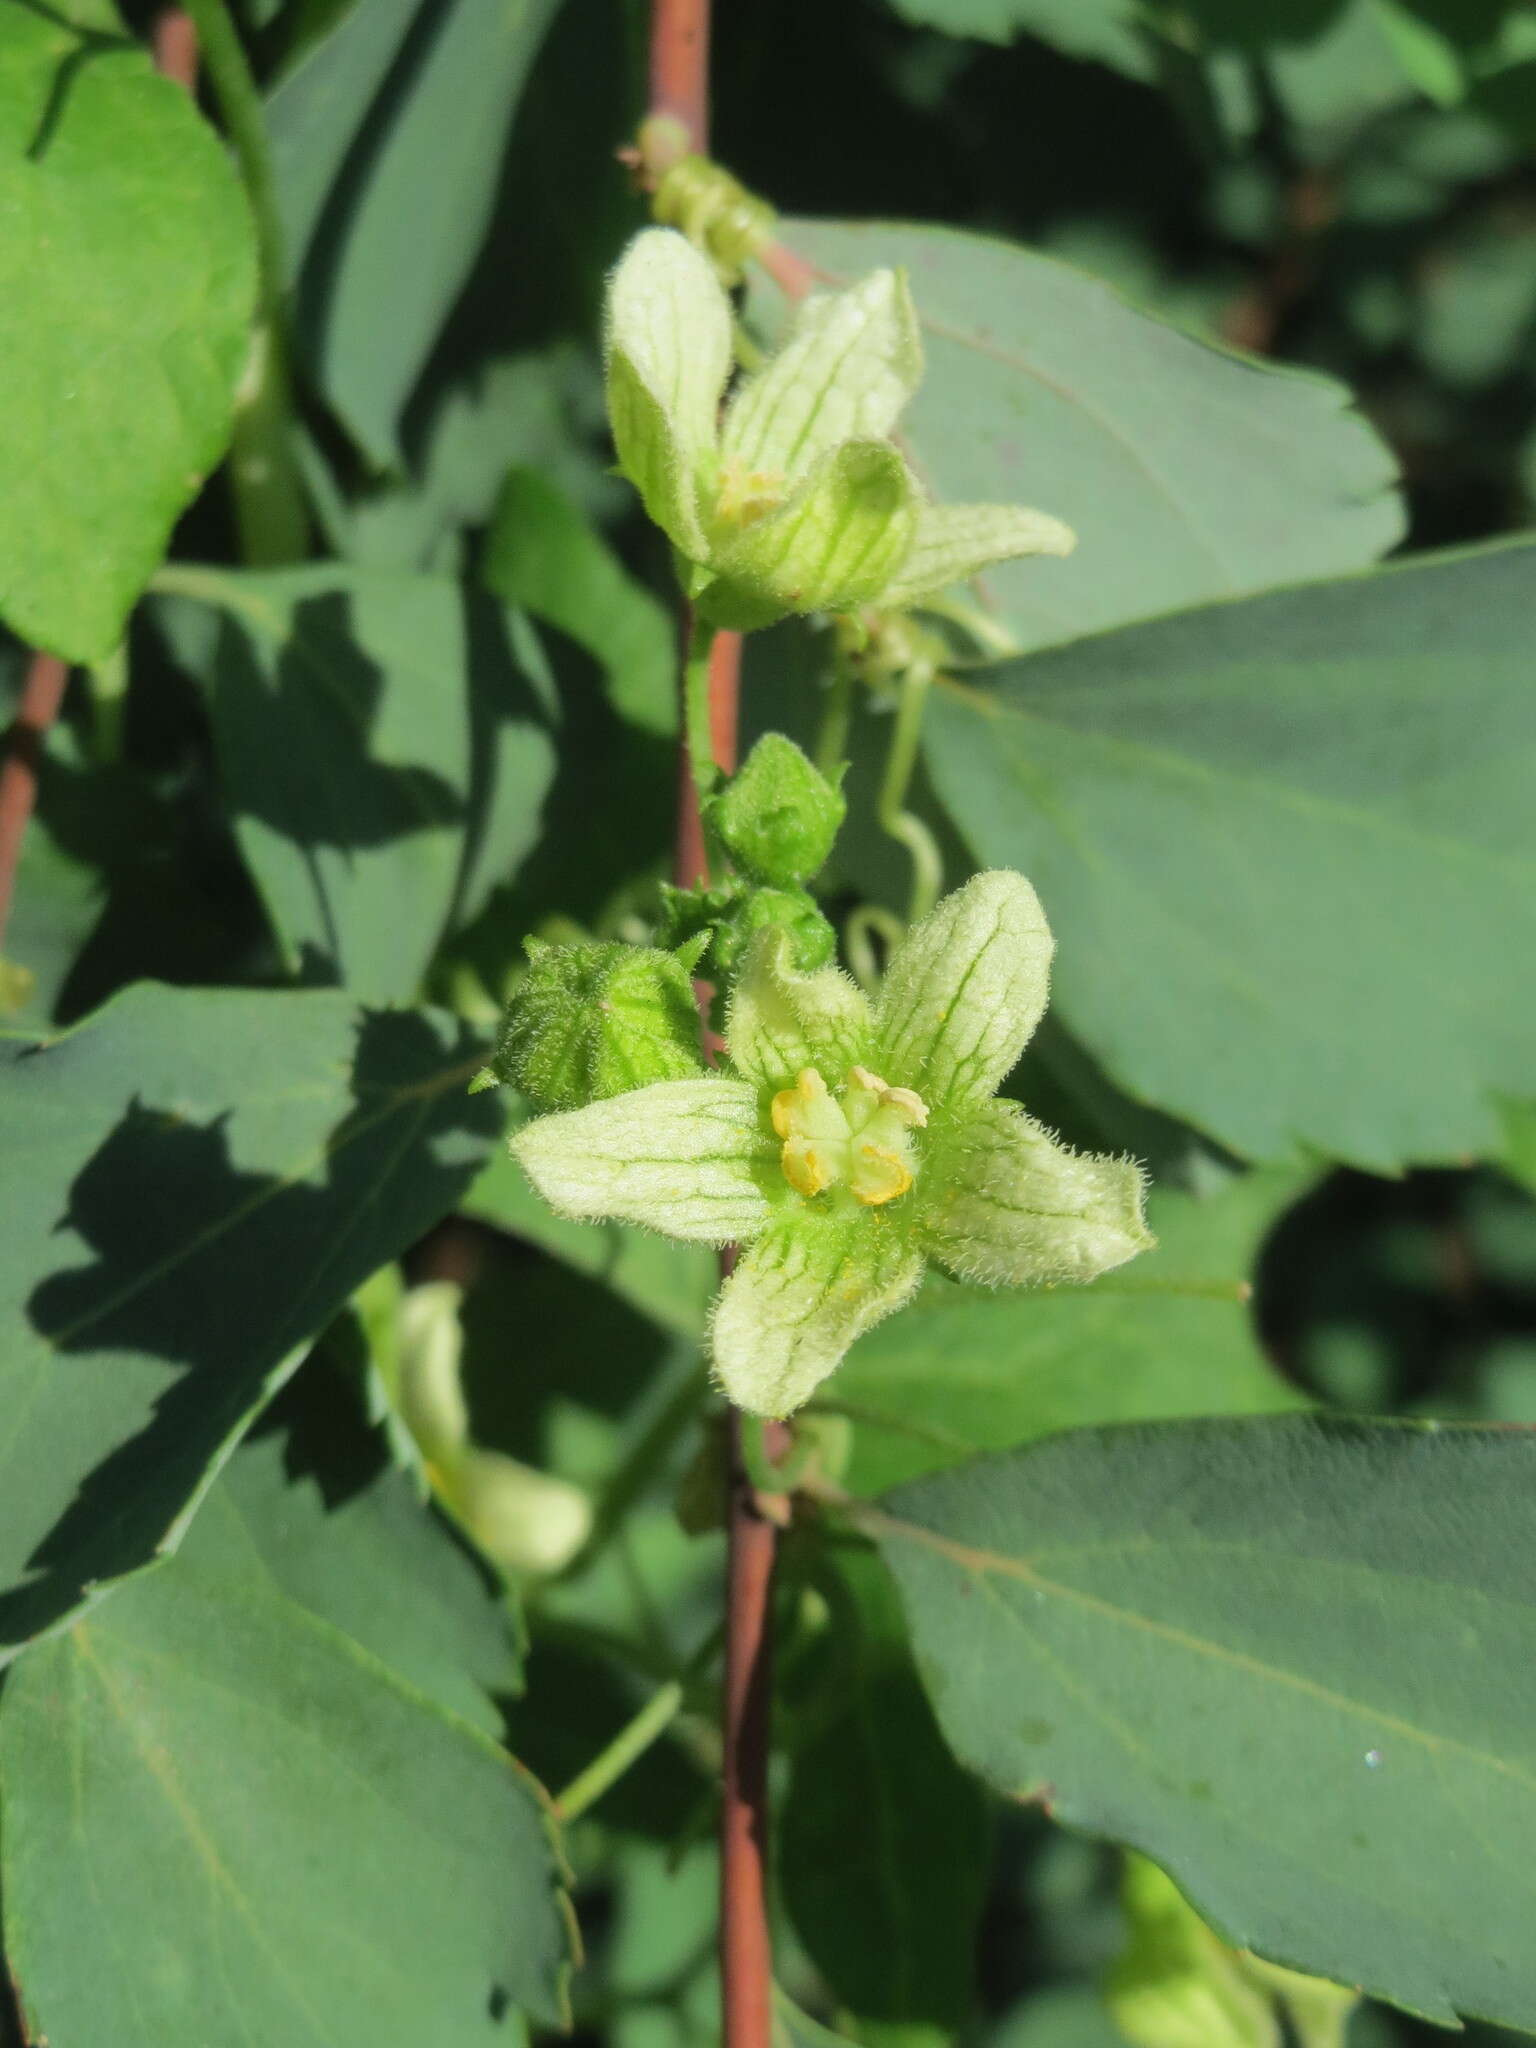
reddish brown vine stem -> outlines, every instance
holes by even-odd
[[[156,17],[152,31],[152,53],[157,70],[190,93],[195,91],[197,82],[198,52],[196,28],[189,14],[181,7],[167,7]]]
[[[766,1895],[767,1778],[771,1668],[770,1598],[777,1532],[761,1514],[742,1459],[742,1417],[733,1410],[730,1417],[726,1642],[724,1674],[719,1953],[722,1972],[722,2048],[771,2048],[773,1978]],[[686,127],[694,151],[708,153],[709,0],[653,0],[650,53],[650,116],[668,115]],[[736,765],[740,636],[721,633],[713,643],[709,680],[711,738],[716,764],[727,773]],[[707,861],[695,786],[685,742],[680,750],[674,865],[680,886],[707,878]],[[733,1253],[722,1254],[722,1276],[729,1276]]]
[[[24,835],[34,807],[42,745],[47,732],[59,714],[68,674],[66,663],[53,655],[38,652],[30,660],[18,711],[0,767],[0,944],[4,939]]]

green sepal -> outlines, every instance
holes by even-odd
[[[928,1254],[960,1279],[990,1285],[1085,1283],[1154,1245],[1143,1216],[1145,1175],[1135,1160],[1074,1152],[1014,1103],[994,1100],[934,1137],[924,1157],[920,1186],[919,1235]]]
[[[508,1002],[491,1068],[496,1077],[517,1087],[543,1109],[575,1109],[657,1081],[685,1079],[703,1072],[698,1017],[691,976],[708,941],[699,934],[674,951],[609,942],[556,947],[535,939],[527,942],[530,967]]]
[[[847,812],[840,786],[846,763],[834,782],[823,776],[801,749],[781,733],[769,732],[759,739],[739,771],[710,802],[707,815],[712,829],[741,871],[760,883],[782,887],[802,886],[826,862]]]

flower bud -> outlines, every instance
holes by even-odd
[[[709,806],[709,821],[739,869],[756,881],[783,888],[795,888],[817,872],[826,861],[847,811],[841,788],[821,774],[799,747],[781,734],[770,732],[757,742],[741,769]]]
[[[653,1082],[689,1078],[702,1072],[698,1015],[691,977],[708,940],[702,933],[674,951],[609,942],[557,947],[529,939],[530,968],[508,1003],[491,1069],[544,1108],[576,1109]]]
[[[699,963],[699,973],[722,989],[732,981],[754,936],[761,930],[782,926],[790,936],[790,965],[799,972],[811,972],[834,959],[837,934],[808,892],[799,888],[756,887],[733,875],[717,888],[682,891],[663,884],[662,943],[676,945],[690,940],[708,946]]]

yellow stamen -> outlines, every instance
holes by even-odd
[[[879,1206],[906,1193],[913,1184],[913,1175],[906,1163],[894,1150],[866,1143],[858,1148],[858,1155],[850,1181],[850,1187],[855,1199],[865,1206]]]
[[[769,1106],[773,1128],[781,1141],[781,1167],[791,1187],[810,1200],[839,1182],[864,1206],[879,1206],[906,1194],[915,1180],[909,1133],[927,1124],[927,1107],[915,1090],[893,1087],[864,1067],[853,1066],[840,1099],[834,1099],[818,1070],[807,1067],[798,1073],[794,1087],[777,1092]]]

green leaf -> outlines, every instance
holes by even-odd
[[[1021,1294],[963,1287],[933,1278],[907,1311],[860,1341],[814,1407],[849,1416],[856,1426],[846,1483],[862,1494],[954,1465],[978,1451],[1004,1449],[1079,1424],[1270,1412],[1296,1406],[1301,1398],[1271,1368],[1258,1345],[1247,1301],[1260,1243],[1298,1189],[1294,1177],[1257,1173],[1204,1200],[1154,1190],[1147,1209],[1158,1247],[1088,1286]]]
[[[559,486],[531,469],[513,468],[507,477],[486,538],[481,563],[482,581],[497,597],[520,606],[577,641],[604,669],[610,701],[621,715],[650,731],[666,735],[676,730],[679,653],[675,620],[646,588],[629,576],[606,543]]]
[[[1154,75],[1153,39],[1138,31],[1139,0],[889,0],[895,11],[908,21],[948,33],[1003,44],[1026,31],[1071,56],[1099,60],[1135,78],[1150,80]]]
[[[1275,1159],[1304,1146],[1379,1170],[1488,1152],[1498,1142],[1493,1093],[1536,1096],[1536,812],[1529,801],[1536,709],[1529,683],[1528,628],[1536,549],[1520,544],[1426,558],[1401,568],[1172,617],[991,671],[985,690],[941,690],[930,708],[927,757],[935,788],[980,860],[1028,872],[1061,939],[1053,990],[1053,1012],[1131,1095],[1180,1115],[1241,1155]]]
[[[1536,1440],[1528,1432],[1282,1417],[1082,1430],[897,1489],[871,1523],[906,1598],[919,1664],[955,1751],[1013,1797],[1043,1799],[1066,1824],[1122,1839],[1158,1860],[1225,1940],[1295,1968],[1348,1982],[1445,2025],[1459,2012],[1536,2026],[1527,1845],[1536,1801],[1528,1677],[1536,1647],[1536,1613],[1512,1564],[1536,1541]]]
[[[888,1573],[868,1551],[843,1548],[816,1582],[831,1608],[826,1685],[810,1694],[811,1725],[798,1743],[780,1830],[780,1882],[789,1919],[841,2008],[863,2023],[925,2023],[952,2033],[971,2013],[978,1923],[990,1872],[990,1827],[982,1788],[957,1766],[937,1729],[908,1654],[904,1621]]]
[[[321,1613],[396,1610],[399,1545],[351,1546],[349,1559],[300,1554],[269,1454],[266,1469],[248,1490],[237,1458],[231,1477],[239,1504],[219,1513],[220,1490],[179,1555],[67,1632],[35,1647],[9,1676],[0,1710],[7,1943],[31,2031],[63,2048],[107,2041],[134,2048],[197,2048],[214,2038],[270,2047],[301,2040],[402,2048],[429,2039],[500,2040],[508,2001],[548,2024],[562,2023],[571,1943],[546,1805],[533,1782],[491,1741]],[[322,1553],[330,1532],[307,1500],[298,1521]],[[321,1582],[321,1601],[290,1597],[294,1577]]]
[[[73,660],[95,660],[112,651],[178,517],[226,446],[255,297],[255,251],[249,213],[222,149],[181,87],[156,75],[144,51],[87,29],[78,33],[38,8],[0,7],[0,310],[0,358],[6,366],[0,438],[0,615],[19,636]]]
[[[175,652],[208,690],[222,782],[238,840],[261,892],[288,967],[311,978],[339,979],[367,1002],[411,1001],[442,937],[481,910],[493,888],[509,880],[538,836],[540,808],[555,768],[537,644],[519,617],[445,579],[323,566],[253,574],[177,566],[163,581],[178,594],[158,606]]]
[[[297,335],[322,391],[376,467],[400,466],[399,418],[477,254],[494,208],[505,142],[528,73],[559,0],[512,0],[487,12],[479,0],[371,0],[350,10],[275,89],[266,108],[275,179],[295,285]]]
[[[342,1489],[329,1465],[309,1465],[302,1432],[264,1434],[240,1448],[202,1505],[190,1545],[199,1561],[246,1580],[264,1573],[285,1597],[347,1635],[443,1710],[496,1736],[503,1722],[490,1694],[516,1692],[522,1679],[508,1610],[486,1575],[400,1470],[381,1463],[377,1444],[354,1441],[347,1446],[356,1461]]]
[[[0,1656],[175,1543],[190,1509],[263,1400],[358,1284],[448,1211],[484,1157],[496,1127],[495,1109],[463,1093],[479,1057],[438,1019],[413,1013],[365,1015],[336,992],[181,991],[148,984],[129,991],[65,1037],[0,1042],[0,1118],[19,1197],[0,1240],[0,1415]]]
[[[987,587],[1023,647],[1041,646],[1185,604],[1365,565],[1402,532],[1390,457],[1335,383],[1234,356],[1141,313],[1096,279],[1018,246],[949,229],[880,224],[825,224],[787,223],[784,237],[834,283],[881,265],[905,265],[922,326],[928,368],[904,424],[921,477],[939,500],[1033,505],[1075,527],[1080,542],[1071,560],[1029,560],[987,572]],[[772,324],[782,315],[764,286],[755,307]]]

